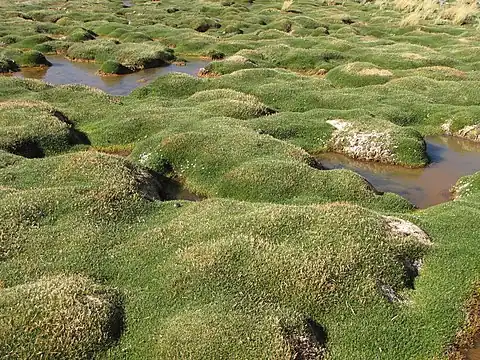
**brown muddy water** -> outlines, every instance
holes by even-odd
[[[480,171],[480,144],[458,138],[439,136],[439,137],[426,137],[427,151],[431,162],[426,168],[418,169],[411,169],[377,163],[354,160],[338,154],[327,153],[318,155],[317,158],[326,169],[335,169],[344,168],[352,170],[358,173],[368,180],[376,189],[382,192],[392,192],[403,196],[419,208],[424,208],[451,200],[451,189],[460,177]]]
[[[175,72],[181,72],[196,76],[199,70],[207,65],[209,61],[197,59],[193,59],[187,62],[184,66],[176,65],[171,65],[164,67],[147,69],[127,75],[115,76],[100,76],[96,74],[99,69],[99,65],[94,63],[89,63],[73,62],[61,56],[48,56],[47,58],[52,64],[50,68],[34,69],[23,69],[12,76],[16,77],[38,79],[53,84],[82,84],[98,88],[112,95],[127,95],[136,88],[147,84],[160,76]]]
[[[466,351],[466,359],[469,360],[480,360],[480,335],[476,340],[473,348]]]

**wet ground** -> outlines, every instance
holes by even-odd
[[[136,88],[144,85],[152,81],[158,77],[173,72],[181,72],[196,76],[199,70],[207,65],[209,61],[197,59],[190,59],[184,66],[178,65],[173,65],[157,68],[147,69],[131,74],[119,76],[100,76],[96,74],[99,69],[99,65],[94,63],[89,63],[73,62],[61,56],[48,56],[47,59],[51,62],[53,66],[42,69],[22,69],[22,71],[14,74],[16,77],[39,79],[52,84],[82,84],[98,88],[113,95],[127,95]]]
[[[466,359],[469,360],[480,360],[480,335],[476,340],[475,345],[474,343],[474,348],[470,349],[466,352]]]
[[[430,165],[423,169],[410,169],[377,163],[354,160],[339,154],[319,154],[318,159],[325,168],[330,169],[345,168],[353,170],[363,176],[378,190],[384,192],[394,192],[406,198],[419,208],[424,208],[447,201],[451,198],[450,190],[460,177],[480,171],[480,145],[466,140],[449,137],[431,137],[426,139],[427,145],[427,151],[431,161]],[[39,79],[54,84],[82,84],[98,88],[113,95],[127,95],[136,88],[144,85],[163,75],[173,72],[181,72],[196,76],[199,70],[208,64],[207,60],[194,59],[187,62],[185,66],[177,65],[143,70],[135,73],[121,76],[100,76],[96,74],[100,66],[94,63],[72,62],[61,56],[49,56],[48,59],[54,66],[43,69],[25,69],[13,75],[18,77]]]
[[[430,137],[426,139],[427,145],[427,151],[431,161],[428,167],[421,169],[409,169],[377,163],[357,161],[338,154],[322,154],[317,157],[321,164],[328,169],[346,168],[355,171],[364,177],[378,190],[384,192],[394,192],[406,198],[419,208],[424,208],[447,201],[451,198],[450,190],[460,177],[480,171],[480,144],[474,143],[470,141],[451,137]]]

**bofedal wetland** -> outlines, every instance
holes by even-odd
[[[384,0],[366,1],[314,0],[104,0],[0,0],[0,353],[0,358],[18,359],[477,359],[480,333],[480,63],[479,8],[475,1]]]

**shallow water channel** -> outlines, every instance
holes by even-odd
[[[447,201],[451,198],[450,190],[460,177],[480,171],[480,144],[457,138],[440,136],[426,138],[427,150],[431,163],[424,169],[411,169],[377,163],[354,160],[338,154],[320,154],[317,158],[325,168],[330,169],[346,168],[355,171],[364,177],[379,191],[396,193],[406,198],[419,208],[424,208]]]
[[[50,68],[34,69],[23,69],[19,72],[13,75],[18,77],[38,79],[53,84],[82,84],[98,88],[113,95],[127,95],[136,88],[152,81],[158,77],[173,72],[181,72],[196,76],[199,70],[207,65],[209,61],[197,59],[188,61],[184,66],[176,65],[171,65],[163,67],[147,69],[127,75],[115,76],[100,76],[96,74],[99,69],[98,64],[92,63],[72,62],[62,56],[48,56],[47,58],[52,64]]]

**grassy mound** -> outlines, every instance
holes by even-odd
[[[348,64],[337,67],[329,71],[326,77],[327,79],[336,85],[351,87],[358,87],[370,85],[381,84],[388,82],[394,75],[391,71],[380,68],[372,64],[366,63],[348,63]]]
[[[93,40],[72,45],[67,52],[67,56],[72,59],[81,61],[86,60],[102,63],[109,60],[117,62],[134,71],[147,68],[162,66],[167,64],[175,59],[173,51],[161,45],[146,43],[147,44],[127,43],[117,44],[116,42],[108,40]]]
[[[228,74],[239,70],[253,68],[258,67],[255,63],[242,56],[237,55],[229,57],[221,61],[214,61],[209,64],[205,69],[209,72],[215,74]]]
[[[110,75],[122,75],[127,74],[131,72],[131,70],[119,63],[113,60],[106,60],[102,65],[99,71],[101,74]]]
[[[44,34],[39,34],[35,35],[29,36],[17,42],[15,42],[14,47],[22,49],[31,49],[35,46],[52,40],[52,38]]]
[[[154,137],[138,145],[131,155],[134,160],[147,167],[159,172],[163,172],[170,168],[185,179],[186,184],[192,191],[209,196],[229,197],[241,200],[307,204],[318,202],[350,200],[374,207],[388,207],[400,210],[409,208],[409,204],[394,196],[378,196],[362,178],[349,171],[320,171],[308,165],[316,166],[316,161],[301,149],[277,140],[269,136],[259,135],[245,128],[233,127],[222,128],[218,126],[206,132],[195,132],[183,133],[162,137]],[[358,189],[353,197],[346,189]]]
[[[0,116],[0,149],[27,157],[40,157],[65,151],[75,144],[84,143],[88,143],[88,138],[83,134],[77,131],[69,120],[62,114],[46,104],[31,102],[2,102],[0,106],[1,111]]]
[[[25,51],[25,52],[18,50],[5,50],[1,55],[5,58],[10,59],[10,61],[13,61],[21,67],[43,67],[52,65],[45,57],[41,52],[34,50]]]
[[[2,356],[14,359],[27,358],[35,354],[48,357],[60,357],[64,359],[87,359],[111,346],[119,337],[123,329],[123,318],[122,299],[117,290],[96,284],[89,279],[81,276],[57,276],[41,279],[36,282],[0,289],[0,321],[1,325],[0,336],[0,351]]]
[[[149,359],[167,358],[418,359],[444,358],[458,330],[468,328],[462,306],[478,285],[480,224],[478,173],[462,178],[455,187],[456,201],[413,212],[413,206],[397,194],[380,194],[359,175],[347,170],[324,170],[311,154],[328,151],[339,151],[352,157],[407,166],[422,166],[428,163],[423,136],[445,134],[480,141],[480,95],[478,31],[473,24],[478,12],[475,4],[408,4],[404,2],[213,0],[135,1],[132,7],[123,7],[121,1],[0,1],[0,70],[5,71],[45,63],[39,54],[63,53],[73,60],[97,62],[103,73],[123,73],[171,63],[176,57],[208,56],[212,61],[202,79],[178,73],[159,77],[129,96],[117,97],[84,85],[55,85],[10,76],[0,77],[0,297],[0,357],[13,357]],[[122,307],[119,292],[125,295],[126,329],[117,346],[112,314]],[[110,86],[130,79],[102,79]],[[41,76],[40,71],[24,71],[22,76]],[[101,286],[88,279],[101,279]]]
[[[231,117],[239,119],[247,119],[271,114],[275,112],[258,101],[252,101],[248,102],[236,100],[224,99],[222,100],[214,100],[203,102],[199,105],[199,109],[211,113],[217,114],[221,116]]]
[[[150,323],[157,335],[152,351],[167,356],[202,358],[210,353],[221,354],[236,354],[240,357],[260,357],[293,356],[295,352],[295,334],[306,336],[305,319],[310,318],[309,324],[333,329],[344,306],[338,297],[339,292],[356,309],[368,303],[387,303],[381,288],[391,288],[400,297],[406,296],[403,260],[416,258],[429,249],[428,241],[410,234],[395,232],[392,220],[349,204],[332,204],[321,206],[290,206],[244,203],[221,200],[212,200],[189,206],[166,226],[145,233],[122,250],[118,249],[114,254],[121,258],[121,266],[137,267],[141,262],[147,264],[165,261],[160,277],[166,303],[176,304],[177,310],[171,313],[160,323]],[[144,255],[138,250],[154,243],[163,244]],[[135,356],[145,356],[147,352],[136,345]],[[317,338],[312,346],[318,350],[325,344]],[[198,306],[192,307],[189,299],[196,299]],[[204,226],[200,228],[193,224],[201,220]],[[144,287],[152,283],[144,278]],[[351,230],[345,238],[345,228]]]
[[[75,44],[68,48],[67,56],[73,60],[95,60],[100,61],[109,57],[113,53],[116,46],[116,42],[109,40],[96,40],[92,41],[87,41],[89,42]]]
[[[122,35],[118,38],[123,42],[132,43],[141,43],[149,41],[153,41],[153,39],[146,35],[146,34],[138,32],[127,32]]]
[[[97,200],[114,201],[126,201],[128,197],[143,197],[149,199],[162,199],[161,186],[156,177],[144,169],[139,168],[122,158],[91,151],[80,152],[42,159],[27,159],[7,168],[2,176],[3,185],[16,188],[20,190],[30,190],[36,188],[49,188],[63,187],[70,188],[75,187],[89,189]]]
[[[328,122],[338,130],[333,134],[329,144],[331,150],[344,153],[348,156],[365,160],[382,162],[415,167],[425,166],[428,162],[428,158],[426,152],[426,146],[422,136],[416,130],[405,128],[397,128],[390,126],[390,129],[382,131],[368,131],[362,130],[362,126],[360,121],[360,127],[355,127],[349,122],[342,120],[331,120]]]
[[[96,36],[94,32],[87,30],[83,28],[76,28],[71,31],[68,36],[68,40],[75,42],[79,42],[89,40],[94,40]]]
[[[4,56],[0,56],[0,73],[6,73],[18,71],[19,69],[18,65],[11,59],[8,58],[3,55]]]

